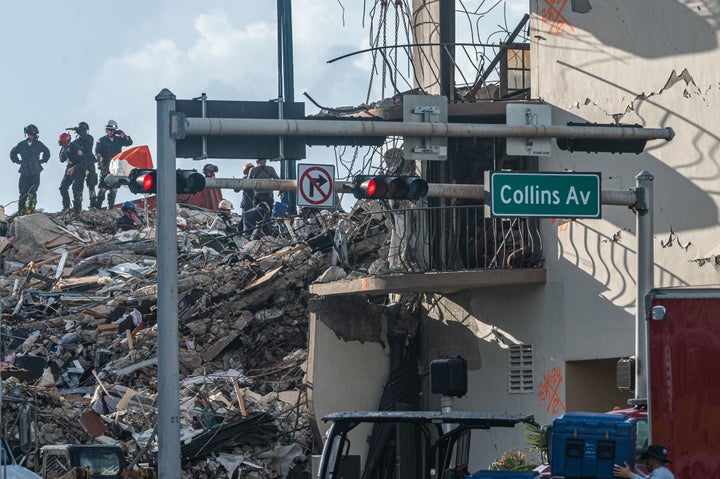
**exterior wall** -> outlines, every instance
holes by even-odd
[[[356,339],[343,339],[337,336],[326,322],[319,320],[316,314],[311,314],[308,365],[308,382],[311,411],[315,418],[316,434],[323,439],[330,425],[321,421],[322,417],[332,412],[377,410],[382,392],[389,372],[389,360],[384,351],[383,345],[371,339],[374,334],[368,334],[364,340]],[[366,439],[371,433],[371,426],[363,425],[355,429],[350,436],[353,445],[360,445],[353,448],[352,454],[359,454],[363,465],[367,454],[368,446]],[[323,314],[331,325],[333,320],[352,322],[352,318],[342,314],[337,318],[332,318],[326,310]],[[379,328],[383,320],[376,317],[371,318]]]
[[[603,189],[633,188],[638,171],[646,170],[655,176],[654,226],[655,286],[697,285],[719,283],[720,252],[718,218],[720,187],[719,133],[720,82],[718,78],[720,6],[711,0],[619,0],[560,2],[549,0],[531,0],[532,95],[553,106],[553,124],[562,125],[569,121],[638,123],[646,127],[672,127],[677,134],[673,141],[652,140],[641,155],[561,152],[553,142],[553,155],[539,159],[540,171],[602,172]],[[425,328],[425,363],[441,355],[466,357],[469,368],[469,394],[454,402],[457,409],[533,413],[540,424],[548,424],[568,408],[588,410],[612,409],[623,396],[616,392],[607,365],[617,358],[634,355],[635,270],[636,266],[635,216],[630,209],[618,206],[603,206],[603,220],[540,220],[548,279],[545,286],[480,289],[458,294],[426,297],[428,316]],[[380,393],[384,355],[379,345],[338,341],[324,326],[317,329],[324,338],[325,356],[337,366],[338,358],[345,358],[348,368],[360,362],[374,373],[363,378],[368,383],[353,390],[324,390],[326,405],[338,400],[352,408],[372,407],[372,399],[355,407],[356,391],[375,392],[375,404]],[[533,344],[534,390],[524,393],[508,393],[508,347],[513,344]],[[525,443],[521,433],[499,434],[479,449],[472,465],[479,469],[511,447]],[[596,361],[590,374],[583,374],[579,362]],[[427,409],[439,409],[439,399],[428,394]]]
[[[637,173],[645,169],[655,176],[654,242],[654,286],[718,284],[718,229],[719,175],[718,152],[720,85],[717,77],[719,8],[716,2],[661,0],[582,2],[554,2],[550,0],[531,0],[532,23],[533,95],[553,106],[553,124],[562,125],[569,121],[640,124],[650,128],[672,126],[677,136],[670,142],[652,140],[641,155],[625,154],[568,153],[559,150],[553,141],[553,155],[539,159],[540,171],[602,172],[603,189],[634,188]],[[603,206],[603,220],[540,220],[549,282],[544,287],[479,290],[429,301],[432,328],[455,330],[459,341],[436,335],[428,346],[429,354],[445,349],[447,355],[454,355],[453,346],[469,359],[469,393],[455,404],[460,409],[506,410],[533,413],[543,425],[567,410],[611,410],[624,395],[614,390],[614,373],[606,365],[618,358],[634,355],[636,250],[634,213],[623,206]],[[514,342],[534,345],[534,393],[508,394],[508,354],[494,338],[493,328]],[[577,366],[582,362],[595,362],[591,374],[581,374]],[[467,332],[477,335],[476,350],[468,350]],[[574,7],[591,7],[585,14],[571,11]],[[450,320],[460,323],[466,330],[446,325]],[[551,10],[562,7],[561,16]]]

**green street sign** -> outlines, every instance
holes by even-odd
[[[490,172],[486,177],[485,202],[491,216],[498,217],[542,217],[565,218],[601,218],[601,178],[599,173],[546,173]],[[490,191],[486,191],[489,183]]]

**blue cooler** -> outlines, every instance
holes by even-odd
[[[531,479],[537,477],[537,473],[533,471],[505,471],[484,470],[478,471],[471,475],[466,477],[465,479]]]
[[[622,465],[626,462],[634,470],[636,438],[636,421],[623,415],[594,413],[568,413],[554,420],[551,438],[551,471],[553,476],[563,476],[568,479],[579,478],[613,479],[612,469],[614,464]]]

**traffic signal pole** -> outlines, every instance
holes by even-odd
[[[176,113],[172,134],[177,139],[181,139],[188,135],[293,136],[403,136],[426,137],[473,137],[580,138],[638,140],[664,139],[668,141],[675,137],[672,128],[610,127],[535,125],[515,125],[460,123],[390,122],[345,121],[331,120],[298,120],[215,118],[195,118],[187,117],[181,113]]]
[[[295,191],[297,187],[297,180],[214,178],[206,178],[205,188],[214,188],[240,190],[244,189],[257,190]],[[484,196],[484,186],[480,184],[453,184],[429,183],[427,197],[446,198],[458,198],[482,200]],[[631,189],[609,189],[601,191],[601,203],[607,205],[633,206],[636,201],[636,193]],[[336,192],[352,194],[352,181],[340,180],[334,180]]]
[[[159,478],[181,478],[180,420],[179,399],[179,360],[178,295],[176,217],[176,142],[171,134],[169,120],[171,112],[175,110],[176,96],[165,88],[156,96],[157,108],[157,258],[157,280],[158,406],[158,468]]]

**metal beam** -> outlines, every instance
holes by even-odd
[[[384,122],[317,120],[214,118],[191,118],[178,115],[174,122],[172,135],[177,139],[184,139],[187,135],[290,136],[414,136],[437,137],[487,137],[569,138],[622,139],[664,139],[668,141],[674,137],[674,132],[671,127],[663,128],[572,126],[510,125],[463,123]]]
[[[283,191],[295,191],[297,187],[297,180],[214,178],[206,178],[206,188],[211,188],[241,190],[245,189]],[[447,198],[461,198],[482,200],[484,196],[483,185],[477,184],[441,184],[429,183],[428,188],[428,197]],[[633,206],[636,202],[636,192],[632,189],[601,190],[601,203],[605,205],[612,205]],[[335,179],[335,192],[342,193],[350,193],[351,181]]]

